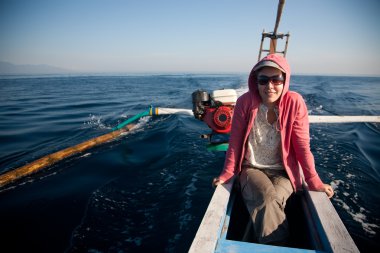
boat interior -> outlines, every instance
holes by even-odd
[[[287,245],[275,245],[278,246],[283,246],[300,249],[323,250],[322,244],[311,216],[308,210],[304,192],[296,192],[298,193],[293,193],[287,202],[285,210],[288,220],[290,237]],[[227,227],[225,236],[226,240],[249,242],[256,243],[253,237],[253,229],[248,212],[246,208],[238,186],[235,185],[230,197],[229,205],[227,208],[227,217],[224,226]]]

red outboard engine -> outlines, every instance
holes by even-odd
[[[223,90],[218,90],[214,91],[209,94],[205,91],[199,90],[193,92],[192,96],[194,117],[205,122],[212,130],[212,134],[226,134],[230,133],[233,114],[233,112],[237,97],[236,91],[232,89],[225,89]]]

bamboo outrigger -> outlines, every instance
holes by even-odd
[[[1,188],[17,180],[51,166],[64,159],[85,151],[94,147],[115,139],[132,129],[134,125],[131,123],[142,117],[148,116],[172,114],[180,114],[193,116],[193,112],[189,109],[165,108],[152,107],[148,110],[143,112],[132,117],[118,125],[117,127],[113,128],[111,132],[98,137],[93,138],[76,145],[48,155],[18,168],[11,170],[0,175],[0,188]],[[325,116],[313,115],[309,117],[310,123],[325,123],[370,122],[376,122],[380,123],[380,116]],[[228,147],[224,145],[223,150],[224,150]]]
[[[118,137],[122,134],[130,130],[134,125],[128,125],[121,129],[116,130],[109,133],[86,141],[76,145],[45,156],[41,158],[23,166],[0,175],[0,187],[3,187],[21,178],[34,173],[54,164],[64,159],[99,145],[105,143]]]
[[[5,173],[0,175],[0,188],[1,188],[13,182],[26,176],[30,175],[55,164],[60,161],[64,159],[85,151],[89,149],[115,139],[119,137],[123,134],[131,130],[134,126],[133,122],[143,117],[148,116],[170,114],[179,114],[177,113],[188,114],[193,112],[185,109],[159,108],[151,107],[147,110],[128,119],[117,126],[113,128],[111,132],[98,137],[93,138],[76,145],[45,156],[39,159],[18,168],[9,171]]]

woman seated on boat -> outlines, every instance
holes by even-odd
[[[229,144],[224,167],[219,177],[213,180],[213,185],[223,184],[238,174],[243,198],[251,217],[254,231],[254,240],[259,243],[274,244],[285,244],[288,236],[288,226],[284,210],[287,199],[293,192],[302,188],[302,171],[305,180],[310,190],[325,192],[330,199],[334,193],[331,186],[322,182],[315,169],[314,158],[310,150],[309,124],[307,107],[301,95],[293,91],[289,91],[290,75],[290,68],[285,58],[275,54],[270,54],[255,65],[250,74],[248,82],[249,90],[238,99],[235,107]]]

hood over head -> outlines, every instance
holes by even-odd
[[[258,89],[257,85],[257,74],[260,69],[264,67],[272,67],[276,68],[280,70],[284,73],[284,76],[285,80],[282,94],[280,98],[280,101],[286,92],[287,93],[289,89],[290,77],[291,74],[290,67],[287,61],[283,56],[276,54],[269,54],[258,62],[253,68],[251,72],[249,77],[248,82],[249,91],[253,93],[255,97],[257,97],[261,100]]]

